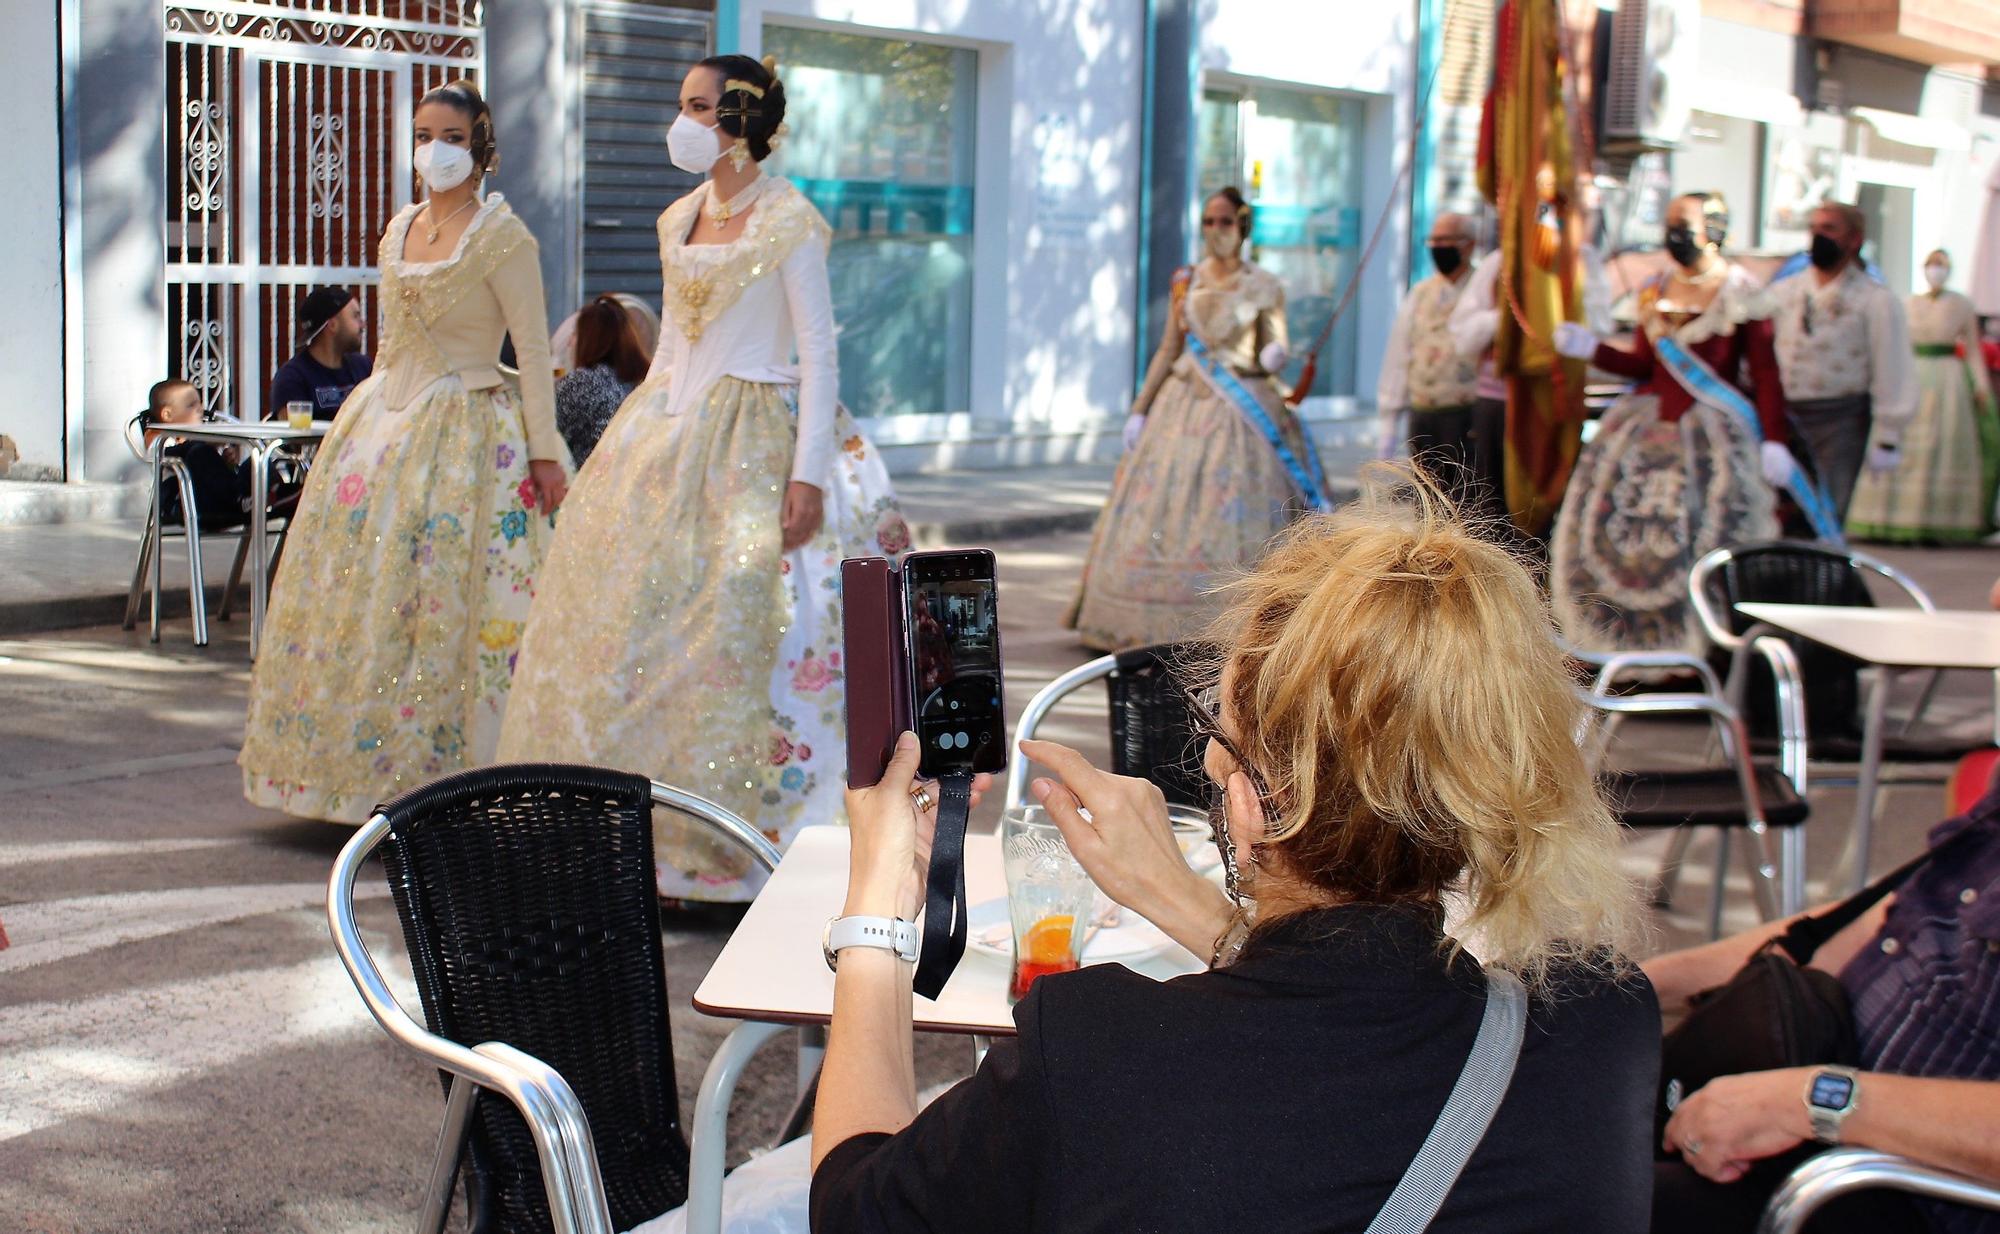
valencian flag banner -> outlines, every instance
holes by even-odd
[[[1478,171],[1480,191],[1498,209],[1501,266],[1495,291],[1500,323],[1494,340],[1495,372],[1508,388],[1503,496],[1515,525],[1525,534],[1544,535],[1558,510],[1581,444],[1585,363],[1558,357],[1552,348],[1556,323],[1582,320],[1577,244],[1580,227],[1573,199],[1576,155],[1564,113],[1565,79],[1572,70],[1565,57],[1560,0],[1506,0],[1499,9],[1494,78],[1482,114]]]

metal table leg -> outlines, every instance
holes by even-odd
[[[718,1048],[705,1073],[698,1095],[690,1132],[689,1192],[685,1211],[687,1234],[720,1234],[722,1217],[721,1204],[729,1104],[734,1090],[751,1058],[766,1044],[784,1032],[782,1025],[748,1021],[738,1024]]]
[[[1891,678],[1885,668],[1868,671],[1868,695],[1863,734],[1863,747],[1857,786],[1854,821],[1847,858],[1853,864],[1848,878],[1849,893],[1860,891],[1867,883],[1871,852],[1873,823],[1880,775]]]
[[[268,465],[272,442],[259,441],[251,445],[252,476],[251,515],[254,573],[251,585],[251,610],[250,655],[253,661],[258,653],[262,628],[268,601],[269,546],[267,541]]]
[[[152,477],[154,515],[152,533],[154,538],[152,549],[151,609],[149,637],[152,643],[159,644],[163,577],[163,522],[162,516],[163,460],[166,438],[162,435],[155,438],[149,449],[149,454]],[[186,494],[183,494],[183,506],[187,505]]]

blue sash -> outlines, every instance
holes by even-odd
[[[1740,389],[1722,379],[1711,367],[1667,334],[1651,342],[1656,357],[1679,383],[1705,405],[1735,416],[1748,428],[1753,441],[1763,442],[1761,423],[1754,407]],[[1795,457],[1784,485],[1806,517],[1820,540],[1837,546],[1845,544],[1841,521],[1823,487],[1808,477]]]
[[[1305,457],[1303,462],[1287,443],[1271,415],[1228,367],[1213,358],[1208,348],[1192,329],[1186,333],[1187,345],[1202,373],[1221,394],[1237,408],[1272,448],[1311,509],[1322,512],[1332,509],[1327,493],[1327,486],[1318,456],[1308,439],[1303,442]]]

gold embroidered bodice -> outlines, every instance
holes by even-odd
[[[825,240],[831,229],[810,201],[787,180],[775,177],[757,198],[740,236],[725,244],[691,245],[684,243],[711,189],[708,181],[669,206],[659,217],[658,232],[662,261],[664,314],[691,342],[699,339],[707,327],[737,302],[747,285],[775,271],[799,245],[815,235]]]

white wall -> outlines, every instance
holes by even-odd
[[[974,239],[971,417],[897,417],[870,425],[887,441],[919,435],[959,437],[998,421],[1016,433],[1093,427],[1122,419],[1133,378],[1144,6],[1134,0],[741,0],[738,47],[760,56],[763,24],[811,25],[974,47],[980,53]]]
[[[28,19],[11,23],[5,74],[0,72],[0,115],[11,116],[9,191],[0,195],[0,234],[9,241],[0,252],[0,281],[8,290],[0,303],[0,432],[12,438],[22,454],[12,477],[57,479],[61,477],[63,440],[61,177],[58,0],[44,0]]]
[[[1415,12],[1412,3],[1329,3],[1324,0],[1204,0],[1200,7],[1201,71],[1364,96],[1367,105],[1361,210],[1361,243],[1365,245],[1385,207],[1392,211],[1381,244],[1362,275],[1362,285],[1347,314],[1357,325],[1356,391],[1361,402],[1371,402],[1395,307],[1406,280],[1410,195],[1409,179],[1396,179],[1407,159],[1413,100]],[[1303,349],[1311,340],[1294,340]]]

